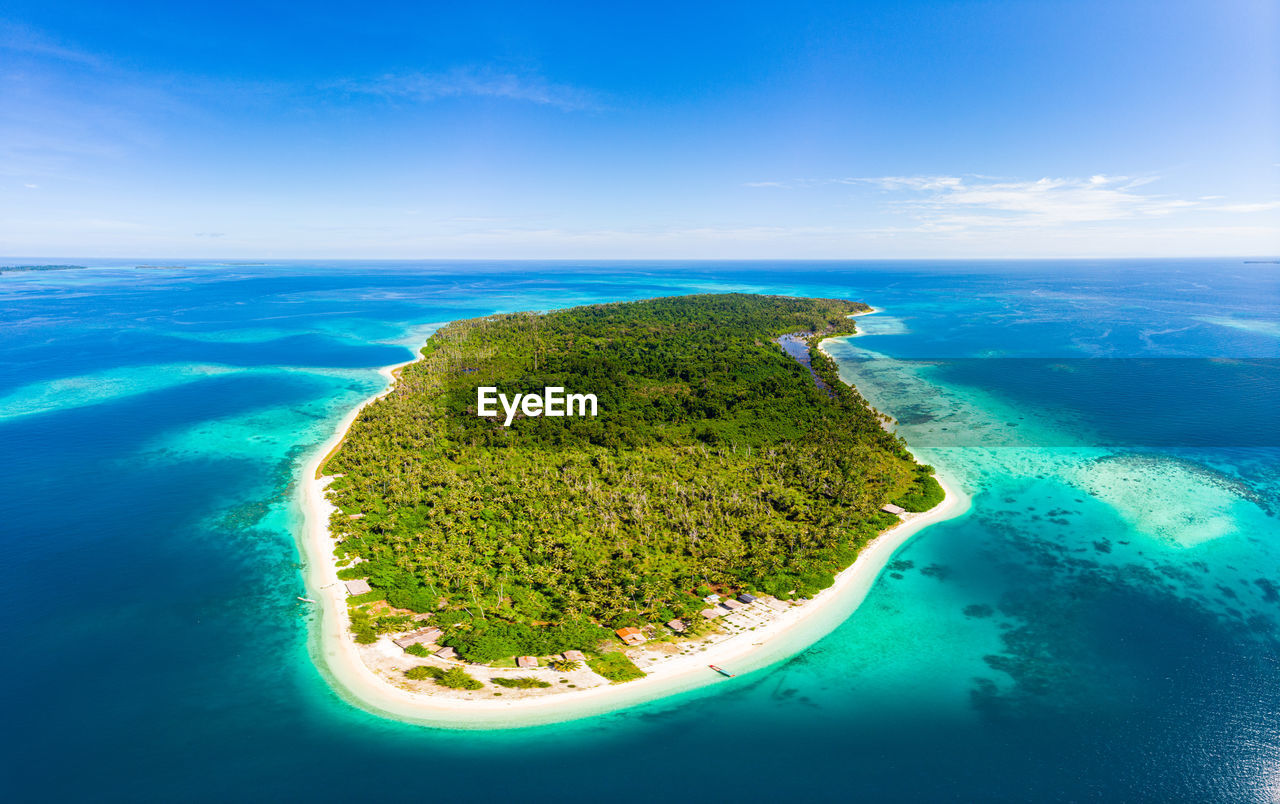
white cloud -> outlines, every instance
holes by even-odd
[[[24,183],[24,187],[28,189],[38,189],[40,185],[33,183]]]
[[[538,75],[506,72],[490,68],[460,67],[444,72],[429,73],[387,74],[374,79],[341,81],[332,86],[349,93],[426,102],[458,97],[484,97],[523,101],[573,111],[599,108],[600,104],[591,92],[568,85],[550,82]]]
[[[789,187],[786,183],[777,181],[752,181],[748,182],[743,182],[742,186],[752,188],[785,188]]]
[[[1083,178],[1043,178],[1036,180],[1005,180],[980,177],[936,176],[894,176],[844,179],[841,183],[871,185],[887,192],[910,194],[891,202],[893,209],[913,215],[925,231],[956,231],[973,229],[1049,228],[1078,224],[1160,217],[1194,206],[1199,202],[1140,192],[1136,189],[1155,180],[1151,177],[1136,178],[1100,175]]]
[[[1247,203],[1224,205],[1212,208],[1216,211],[1240,213],[1252,213],[1280,209],[1280,201],[1268,201],[1270,202]]]
[[[960,185],[963,180],[957,177],[937,176],[888,176],[871,178],[850,178],[834,180],[835,182],[845,184],[869,184],[885,190],[913,190],[922,191],[945,190]]]

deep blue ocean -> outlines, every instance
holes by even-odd
[[[367,263],[201,264],[163,271],[98,259],[85,271],[0,275],[0,468],[5,737],[0,793],[6,801],[89,800],[150,801],[457,799],[467,801],[1280,801],[1280,267],[1227,259],[1171,261],[792,263]],[[383,385],[376,368],[407,359],[436,325],[459,317],[721,290],[863,299],[883,311],[858,319],[863,335],[829,343],[845,374],[880,409],[894,416],[914,449],[973,495],[969,513],[926,530],[901,549],[860,609],[836,631],[789,661],[703,689],[586,721],[499,732],[438,731],[384,719],[345,702],[315,665],[296,538],[298,469],[352,407]]]

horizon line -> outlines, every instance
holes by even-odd
[[[76,260],[147,261],[185,261],[201,263],[256,263],[322,261],[333,262],[355,261],[364,262],[669,262],[727,262],[750,263],[784,262],[924,262],[1023,261],[1031,262],[1103,260],[1172,260],[1233,259],[1270,262],[1280,260],[1280,253],[1272,255],[1260,254],[1228,254],[1156,255],[990,256],[805,257],[786,256],[766,257],[535,257],[502,256],[482,257],[408,257],[232,256],[213,257],[188,255],[144,256],[60,255],[0,255],[0,261]]]

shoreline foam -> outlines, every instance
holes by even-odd
[[[833,631],[857,609],[894,553],[923,527],[963,514],[970,501],[950,479],[938,478],[947,496],[928,512],[907,515],[902,522],[878,535],[862,550],[852,564],[836,576],[835,583],[802,606],[791,607],[755,631],[733,635],[694,654],[670,658],[651,668],[643,679],[545,696],[500,701],[491,699],[461,700],[430,696],[391,686],[365,663],[349,633],[345,590],[338,578],[328,520],[334,508],[324,494],[331,477],[320,476],[319,469],[339,446],[363,407],[393,391],[399,370],[420,358],[380,369],[389,384],[346,415],[332,436],[304,464],[300,496],[303,534],[299,540],[308,595],[318,601],[317,619],[309,645],[312,658],[338,694],[359,707],[396,720],[442,728],[489,729],[534,726],[599,715],[717,683],[730,683],[708,668],[709,664],[729,665],[739,675],[788,659]]]

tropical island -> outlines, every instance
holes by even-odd
[[[868,588],[878,566],[855,584],[851,567],[886,530],[908,534],[939,514],[947,494],[928,466],[920,465],[818,346],[824,338],[854,333],[853,317],[872,308],[844,300],[725,294],[677,297],[457,321],[434,332],[416,361],[396,368],[392,387],[353,415],[335,448],[314,464],[312,503],[329,508],[328,522],[313,528],[333,557],[318,587],[333,594],[342,644],[327,652],[358,658],[365,681],[372,674],[406,700],[478,704],[579,696],[679,668],[715,675],[703,659],[750,652],[837,594],[822,591],[845,583]],[[533,397],[551,390],[591,393],[599,415],[480,415],[477,406],[494,390]],[[884,548],[881,566],[898,542]]]
[[[0,274],[7,273],[21,273],[58,271],[71,270],[84,270],[85,266],[76,265],[54,264],[40,264],[36,265],[20,265],[0,266]]]

